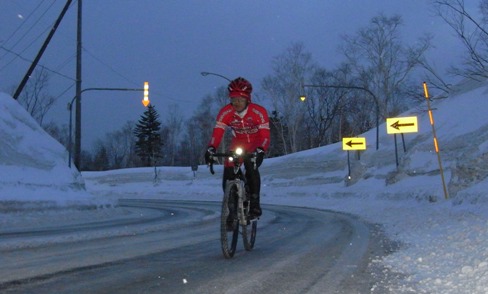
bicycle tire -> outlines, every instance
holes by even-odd
[[[257,219],[253,219],[255,220],[250,220],[245,224],[241,224],[242,230],[242,235],[243,243],[245,250],[250,251],[254,248],[255,240],[256,240],[257,228]]]
[[[239,224],[237,216],[238,202],[238,188],[236,184],[237,183],[227,182],[224,197],[222,202],[221,223],[221,246],[223,254],[225,258],[232,258],[235,254],[239,232]],[[233,218],[233,229],[229,231],[227,222],[231,209],[235,212]]]

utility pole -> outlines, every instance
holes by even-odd
[[[74,163],[76,167],[80,170],[81,152],[81,96],[82,90],[81,86],[82,78],[82,60],[81,56],[82,50],[82,0],[78,0],[77,26],[77,48],[76,53],[77,57],[76,68],[76,111],[75,134],[75,146]]]
[[[28,70],[15,92],[13,96],[13,98],[17,100],[27,82],[38,63],[58,27],[69,7],[72,1],[73,0],[68,0],[59,16],[45,41],[41,47],[41,48]]]

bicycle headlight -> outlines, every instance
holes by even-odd
[[[238,155],[242,155],[243,151],[243,149],[239,147],[237,149],[236,147],[235,153]]]

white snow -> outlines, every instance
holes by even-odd
[[[432,104],[446,186],[449,192],[449,199],[445,199],[437,155],[434,150],[432,130],[425,107],[405,113],[400,116],[418,116],[419,132],[404,135],[407,152],[403,151],[401,137],[397,136],[398,142],[399,167],[395,161],[394,136],[386,134],[386,125],[380,125],[379,150],[376,150],[376,129],[364,134],[369,149],[361,153],[360,160],[351,152],[351,180],[348,176],[347,154],[340,143],[276,158],[266,159],[262,168],[262,203],[313,207],[345,212],[357,215],[366,221],[382,225],[389,238],[402,244],[399,250],[383,258],[378,257],[374,262],[383,265],[392,272],[402,274],[405,278],[397,288],[390,288],[393,293],[407,292],[413,289],[420,293],[488,293],[488,204],[486,193],[488,186],[488,84],[468,83],[457,85],[457,90],[447,99],[433,99]],[[46,134],[30,116],[10,96],[0,93],[0,226],[2,231],[38,225],[53,225],[81,220],[92,221],[98,218],[123,217],[120,210],[113,207],[118,198],[139,198],[219,201],[221,197],[221,167],[216,166],[216,175],[211,175],[205,166],[200,165],[195,177],[190,167],[158,167],[156,181],[154,168],[142,168],[80,173],[68,167],[66,150]],[[22,247],[13,240],[2,246]],[[96,206],[100,209],[78,209],[87,206]],[[87,236],[71,236],[75,241]]]

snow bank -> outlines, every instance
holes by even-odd
[[[0,198],[2,210],[14,206],[22,206],[21,202],[38,202],[47,205],[69,205],[93,202],[93,196],[86,191],[84,181],[79,172],[74,168],[68,168],[68,155],[66,149],[58,142],[47,134],[40,126],[20,104],[7,94],[0,93],[0,137],[2,142],[0,146],[0,168],[1,172],[0,183]]]

